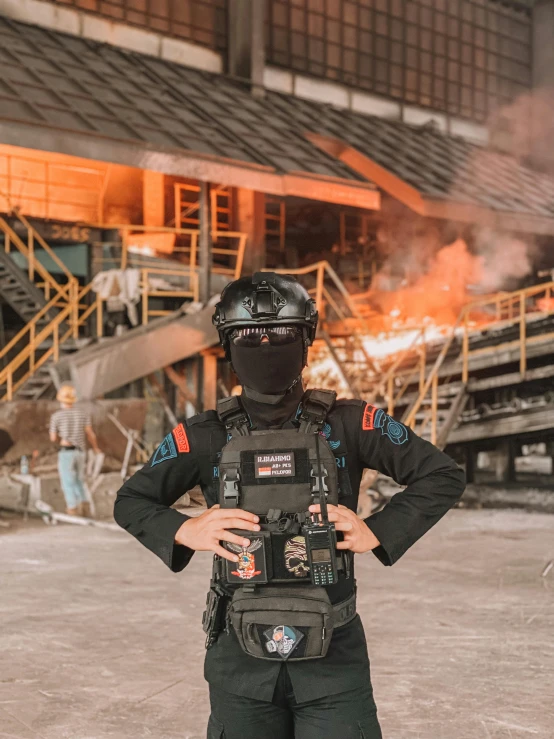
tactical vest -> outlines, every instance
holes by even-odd
[[[215,556],[213,577],[204,619],[208,647],[214,642],[223,626],[232,627],[243,650],[252,656],[263,659],[313,659],[325,656],[334,629],[355,617],[355,595],[338,605],[332,605],[324,586],[333,583],[333,576],[349,576],[351,554],[332,549],[331,555],[334,566],[319,563],[312,549],[307,554],[305,536],[312,521],[308,508],[324,495],[328,504],[338,505],[338,475],[335,457],[327,441],[320,432],[337,396],[329,391],[312,390],[306,393],[299,409],[299,428],[255,431],[251,429],[249,419],[238,397],[226,398],[218,404],[218,415],[228,432],[228,442],[222,451],[219,466],[219,502],[222,507],[242,509],[259,515],[260,532],[232,531],[250,540],[248,548],[222,541],[224,547],[238,555],[237,563]],[[330,552],[325,547],[317,552]]]

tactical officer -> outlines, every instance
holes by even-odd
[[[183,570],[196,551],[214,551],[213,575],[203,621],[208,640],[204,674],[210,686],[211,713],[207,739],[323,739],[378,739],[381,734],[372,692],[365,636],[355,605],[354,554],[372,551],[384,565],[391,566],[457,502],[464,489],[464,474],[449,457],[371,404],[358,400],[336,400],[333,392],[303,389],[301,376],[317,326],[316,304],[294,278],[265,272],[229,283],[213,315],[225,352],[243,387],[242,395],[219,402],[217,411],[211,409],[178,425],[164,440],[148,463],[121,487],[115,505],[115,520],[163,560],[174,573]],[[379,470],[405,487],[379,512],[362,521],[356,514],[359,485],[364,467]],[[209,509],[197,518],[189,518],[170,507],[183,493],[199,483]]]

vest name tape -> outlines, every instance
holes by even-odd
[[[255,454],[254,458],[255,468],[255,478],[285,477],[288,476],[293,477],[295,474],[295,459],[293,450],[288,452],[265,453]]]

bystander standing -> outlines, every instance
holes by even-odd
[[[91,515],[90,504],[87,498],[85,486],[86,444],[86,438],[94,452],[100,453],[96,437],[92,427],[89,413],[85,410],[75,406],[77,399],[75,388],[69,384],[65,384],[60,387],[56,397],[61,404],[61,409],[55,412],[51,417],[49,431],[51,441],[59,443],[58,468],[62,488],[66,503],[67,514],[80,515],[87,517]]]

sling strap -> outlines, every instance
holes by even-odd
[[[229,396],[218,401],[217,406],[217,413],[220,420],[225,426],[228,433],[232,436],[246,436],[250,435],[251,422],[238,396]]]
[[[302,400],[300,416],[299,415],[300,424],[299,433],[311,433],[321,430],[328,414],[333,407],[336,399],[336,394],[334,391],[315,389],[311,389],[306,392]]]

